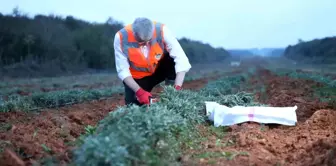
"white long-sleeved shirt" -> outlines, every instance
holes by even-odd
[[[170,30],[165,26],[163,28],[163,32],[164,41],[166,44],[167,50],[170,54],[170,56],[174,59],[175,65],[175,71],[176,73],[181,72],[187,72],[191,69],[191,65],[189,62],[189,60],[186,55],[178,41]],[[127,58],[125,54],[122,52],[120,44],[120,37],[118,33],[116,33],[114,40],[115,60],[116,70],[118,74],[118,77],[122,80],[131,75],[129,68],[129,63]],[[149,45],[145,46],[140,46],[141,50],[145,57],[149,56],[148,55],[149,49]]]

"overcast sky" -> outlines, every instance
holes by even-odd
[[[105,22],[109,16],[125,23],[131,23],[137,17],[142,16],[150,18],[166,24],[175,34],[179,38],[186,37],[208,43],[216,47],[233,48],[276,47],[284,47],[290,44],[295,44],[299,38],[306,40],[311,40],[315,38],[322,38],[328,36],[336,36],[336,0],[209,0],[196,2],[196,0],[146,0],[142,1],[130,0],[96,0],[92,1],[86,0],[0,0],[0,12],[6,14],[10,13],[15,6],[32,16],[36,14],[55,14],[64,16],[69,15],[92,22]]]

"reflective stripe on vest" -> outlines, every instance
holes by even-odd
[[[126,29],[127,28],[124,28],[120,30],[120,32],[122,35],[122,42],[121,40],[122,47],[121,47],[123,52],[126,56],[129,62],[131,68],[132,68],[135,70],[143,72],[150,72],[150,70],[149,68],[139,67],[135,66],[129,59],[128,51],[126,51],[130,48],[139,48],[139,46],[138,42],[129,42],[128,39],[128,33]],[[157,43],[158,43],[163,50],[164,50],[163,38],[161,32],[161,28],[162,24],[160,23],[155,23],[156,38],[151,39],[150,44],[153,45]]]

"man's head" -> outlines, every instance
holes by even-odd
[[[152,37],[154,29],[154,25],[152,21],[150,19],[141,17],[140,18],[136,18],[132,25],[133,27],[133,31],[135,35],[137,41],[140,42],[145,42],[149,41]]]

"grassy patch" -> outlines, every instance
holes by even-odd
[[[336,88],[328,86],[324,86],[326,87],[317,87],[313,88],[315,89],[316,96],[318,96],[323,99],[330,99],[331,101],[331,97],[336,97]]]
[[[321,102],[325,102],[328,103],[329,107],[332,109],[336,109],[336,88],[334,87],[327,86],[323,87],[319,87],[313,89],[315,89],[315,97],[318,97]]]
[[[305,79],[314,80],[314,81],[326,84],[326,85],[331,87],[336,88],[336,80],[335,80],[328,76],[324,76],[323,74],[319,73],[308,73],[298,72],[294,70],[280,70],[282,71],[273,70],[274,73],[280,76],[288,76],[292,78]]]
[[[235,158],[235,157],[239,155],[247,156],[250,155],[246,152],[236,152],[225,151],[221,152],[206,152],[198,154],[195,155],[194,158],[204,158],[208,159],[215,158],[223,158],[223,157],[227,159],[227,160],[231,160]]]
[[[117,78],[115,74],[87,74],[85,75],[67,76],[57,77],[35,78],[28,79],[24,79],[4,80],[0,82],[0,94],[4,96],[8,96],[16,94],[29,93],[43,92],[43,90],[50,90],[54,89],[55,90],[60,89],[64,90],[77,89],[75,90],[88,89],[89,87],[102,88],[107,87],[115,85],[120,85],[120,81]]]
[[[12,128],[12,124],[8,123],[0,122],[0,132],[4,132],[8,131]]]
[[[313,87],[313,88],[315,92],[313,97],[319,98],[320,101],[328,103],[330,107],[331,108],[335,109],[336,107],[336,80],[335,80],[328,76],[324,76],[323,74],[317,73],[304,73],[293,71],[274,71],[277,75],[284,76],[288,76],[292,78],[296,78],[303,79],[313,80],[317,82],[323,83],[325,85],[322,87]]]
[[[211,71],[207,71],[201,72],[203,71],[198,71],[197,73],[191,74],[193,73],[188,73],[185,78],[184,80],[187,81],[192,81],[200,79],[205,78],[212,75],[223,75],[229,72],[231,72],[231,70],[226,71],[214,70],[209,70]]]
[[[104,74],[88,74],[71,76],[49,77],[48,77],[26,79],[24,79],[2,80],[0,84],[0,90],[1,88],[10,87],[17,87],[15,86],[24,87],[33,87],[38,86],[36,87],[53,88],[59,88],[61,87],[66,88],[70,88],[78,86],[88,86],[96,84],[105,84],[109,83],[114,82],[117,80],[115,74],[111,74],[108,73]]]
[[[225,136],[227,131],[227,127],[221,127],[207,126],[208,128],[208,133],[212,135],[217,137],[217,138],[221,139]]]

